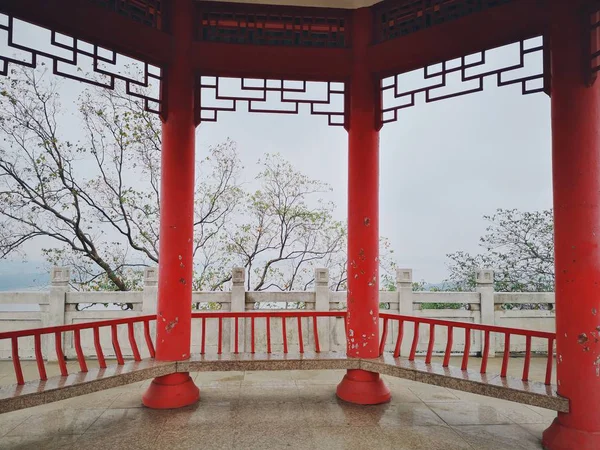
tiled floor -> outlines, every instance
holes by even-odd
[[[392,391],[393,401],[384,405],[363,407],[345,403],[335,398],[335,387],[343,375],[343,371],[283,371],[279,372],[229,372],[193,374],[201,390],[201,402],[194,406],[174,411],[154,411],[142,407],[141,398],[148,381],[25,410],[0,415],[0,449],[7,449],[148,449],[379,449],[540,449],[541,433],[555,417],[555,412],[399,379],[385,377]],[[12,364],[0,361],[0,384],[12,383]],[[538,376],[543,373],[544,360],[534,360],[531,374]],[[521,367],[517,359],[512,366]]]

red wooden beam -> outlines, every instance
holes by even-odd
[[[375,45],[371,48],[369,63],[372,71],[384,77],[417,69],[434,64],[544,34],[548,21],[547,2],[538,0],[520,0],[493,8],[401,37]]]
[[[152,27],[144,25],[87,1],[75,0],[1,0],[0,5],[0,12],[17,18],[106,48],[131,57],[156,65],[164,65],[170,63],[172,52],[172,40],[170,35]]]
[[[344,81],[349,77],[352,59],[351,49],[345,48],[315,48],[267,46],[204,42],[195,42],[193,49],[193,66],[203,75],[216,75],[227,77],[286,79],[298,79],[310,81]]]

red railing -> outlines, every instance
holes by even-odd
[[[318,318],[325,318],[332,317],[345,318],[346,311],[267,311],[233,312],[201,312],[192,314],[192,319],[201,319],[201,335],[200,354],[206,354],[206,329],[208,320],[218,321],[218,331],[217,354],[223,354],[223,332],[224,320],[229,320],[233,327],[234,333],[233,353],[239,353],[240,320],[250,321],[250,353],[254,354],[257,350],[256,341],[256,320],[264,320],[266,339],[264,351],[268,354],[272,353],[272,339],[271,324],[272,320],[281,320],[282,350],[285,355],[289,352],[287,325],[287,319],[296,319],[296,331],[298,338],[298,350],[299,354],[304,354],[304,345],[303,318],[312,319],[312,334],[315,352],[320,353],[320,347],[318,329]]]
[[[526,346],[522,379],[528,381],[533,338],[546,339],[548,352],[545,384],[550,384],[552,373],[554,333],[542,332],[445,320],[381,313],[380,318],[383,322],[379,353],[384,354],[390,321],[398,321],[398,328],[393,355],[398,358],[401,352],[405,323],[413,323],[414,331],[408,359],[414,361],[418,349],[421,324],[430,327],[424,363],[430,364],[434,352],[436,327],[446,327],[447,337],[442,366],[448,367],[453,347],[454,329],[464,330],[465,342],[462,359],[461,370],[468,370],[472,331],[483,331],[483,347],[480,373],[487,373],[488,356],[490,351],[490,333],[504,334],[504,349],[500,377],[506,377],[509,363],[511,336],[525,336]],[[125,363],[119,340],[118,326],[128,326],[128,338],[134,361],[141,361],[141,355],[136,341],[135,324],[143,324],[144,336],[150,357],[154,358],[155,352],[149,324],[157,319],[155,315],[137,317],[0,333],[0,341],[11,339],[12,357],[17,383],[23,385],[24,380],[19,353],[19,338],[34,337],[35,354],[40,380],[47,380],[42,349],[42,336],[54,337],[54,348],[62,377],[69,374],[62,345],[64,335],[72,332],[75,351],[81,373],[88,371],[86,360],[81,344],[81,330],[92,330],[96,357],[100,368],[107,368],[100,340],[100,328],[110,328],[112,345],[118,366]],[[321,352],[318,332],[319,318],[346,318],[346,311],[271,311],[230,312],[195,312],[191,318],[200,320],[200,328],[192,321],[192,331],[200,332],[200,354],[205,355],[207,344],[207,329],[210,321],[217,321],[218,331],[216,346],[217,354],[223,354],[224,324],[228,321],[233,332],[233,353],[240,353],[240,320],[250,327],[250,348],[244,351],[248,353],[262,352],[273,353],[272,321],[281,321],[281,337],[282,353],[287,354],[291,348],[288,339],[288,320],[295,319],[295,332],[298,338],[297,351],[302,355],[305,351],[305,331],[303,327],[303,318],[312,322],[312,330],[306,330],[312,337],[315,352]],[[265,339],[264,348],[257,348],[256,329],[257,321],[265,321]]]
[[[413,323],[413,335],[410,352],[408,357],[409,361],[414,361],[419,343],[420,332],[420,325],[427,325],[429,329],[429,335],[427,349],[425,356],[425,364],[431,363],[435,341],[435,327],[445,327],[447,331],[447,338],[443,361],[443,367],[448,367],[452,351],[454,329],[460,329],[464,330],[465,341],[461,365],[461,370],[467,370],[469,361],[471,341],[471,335],[473,331],[480,331],[484,333],[480,373],[483,374],[487,373],[488,358],[490,351],[490,333],[496,333],[504,336],[504,343],[502,364],[500,376],[504,379],[507,375],[510,353],[510,336],[525,336],[526,345],[522,376],[522,381],[529,381],[529,372],[532,348],[532,338],[547,339],[547,358],[545,380],[546,386],[551,384],[553,361],[553,345],[556,337],[555,333],[535,331],[521,329],[435,319],[384,313],[379,313],[383,323],[379,352],[383,356],[390,321],[398,321],[398,331],[395,341],[395,345],[393,354],[395,358],[400,357],[404,331],[404,323]]]
[[[145,339],[149,354],[153,358],[155,354],[154,346],[150,332],[150,322],[156,320],[156,316],[141,316],[132,318],[109,320],[52,327],[41,328],[7,332],[0,333],[0,341],[10,339],[12,348],[12,359],[17,382],[20,386],[24,384],[24,380],[19,353],[19,338],[33,337],[35,358],[37,364],[40,380],[47,380],[42,349],[42,336],[54,337],[54,347],[61,375],[65,377],[69,374],[63,349],[63,334],[73,333],[73,340],[79,366],[81,372],[88,372],[86,359],[81,346],[81,331],[91,329],[93,333],[94,345],[99,367],[103,369],[107,367],[100,340],[100,328],[110,328],[112,344],[118,365],[123,365],[124,361],[118,337],[118,326],[126,325],[128,329],[128,337],[134,360],[141,361],[141,357],[137,344],[134,327],[135,323],[143,323]]]

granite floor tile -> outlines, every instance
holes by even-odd
[[[317,446],[316,448],[332,450],[336,449],[351,450],[361,450],[370,449],[385,450],[394,448],[390,436],[386,433],[376,426],[370,426],[350,428],[348,427],[332,427],[328,426],[311,428],[312,437]]]
[[[198,425],[194,424],[192,427],[185,429],[185,433],[180,430],[166,430],[160,434],[154,442],[153,449],[164,449],[195,450],[199,449],[206,450],[229,450],[233,448],[234,436],[234,431],[230,428],[224,428],[220,429],[213,426]]]
[[[442,387],[420,383],[416,383],[409,387],[410,391],[414,393],[418,398],[425,402],[441,402],[456,401],[460,399],[448,389]]]
[[[300,399],[298,389],[295,385],[289,386],[267,386],[245,385],[240,389],[239,398],[239,403],[244,404],[249,403],[254,404],[258,402],[263,403],[300,402]]]
[[[236,405],[228,404],[223,404],[205,403],[199,402],[194,405],[170,411],[170,414],[165,415],[162,426],[165,431],[172,430],[187,430],[192,428],[201,427],[205,428],[214,427],[219,427],[225,424],[233,424],[237,415]]]
[[[297,386],[297,391],[300,401],[304,403],[319,403],[324,402],[337,403],[338,399],[336,395],[336,385],[308,384],[302,384]]]
[[[231,387],[227,388],[221,387],[200,387],[200,403],[221,404],[234,404],[239,403],[241,389],[238,387]]]
[[[317,448],[321,448],[318,443],[314,440],[310,429],[305,427],[279,426],[275,427],[268,424],[245,424],[237,427],[233,431],[233,448],[237,450],[259,450],[272,449],[301,450],[311,450]]]
[[[384,410],[382,415],[378,419],[377,424],[381,427],[393,428],[404,427],[424,426],[433,425],[446,426],[445,422],[425,404],[405,403],[407,404],[390,405]]]
[[[460,435],[474,447],[481,450],[541,450],[541,436],[537,437],[516,424],[510,425],[492,425],[470,426],[458,426],[454,428]]]
[[[413,427],[392,428],[384,429],[384,432],[388,437],[391,443],[391,449],[397,450],[476,450],[452,428],[445,426],[411,426]]]
[[[173,412],[169,410],[152,410],[145,408],[123,408],[121,409],[108,409],[102,413],[92,425],[86,430],[86,434],[101,434],[106,433],[106,430],[111,429],[111,434],[120,435],[125,435],[133,433],[158,432],[161,428],[165,421]]]
[[[471,402],[448,402],[444,403],[436,402],[426,404],[445,422],[450,425],[475,425],[498,424],[509,424],[514,423],[508,418],[494,408],[490,406]]]
[[[26,420],[33,414],[33,409],[27,409],[8,413],[0,414],[0,438],[7,434]]]
[[[62,409],[43,413],[38,413],[31,416],[7,433],[8,436],[58,435],[65,435],[82,434],[104,413],[104,409]],[[34,407],[31,411],[35,411]]]
[[[76,440],[80,438],[80,435],[60,435],[56,436],[49,434],[45,435],[11,436],[3,437],[0,446],[4,450],[62,450],[76,448],[75,444]]]
[[[339,400],[335,403],[325,402],[320,404],[314,403],[303,403],[302,406],[306,416],[306,426],[309,427],[361,427],[376,426],[379,420],[385,412],[384,407],[378,406],[366,406],[349,404]]]
[[[267,403],[257,402],[253,404],[241,404],[236,407],[234,421],[237,424],[270,424],[274,427],[278,426],[307,427],[307,416],[300,402],[294,403],[289,402],[285,403]]]

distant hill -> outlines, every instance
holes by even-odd
[[[27,262],[4,260],[0,260],[0,291],[9,291],[38,290],[47,287],[50,283],[49,267],[45,262],[33,261],[25,261]]]

